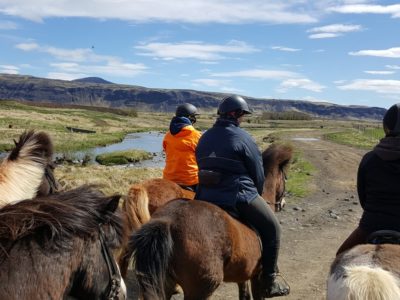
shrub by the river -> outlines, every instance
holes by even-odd
[[[110,166],[111,165],[119,165],[138,162],[143,160],[150,159],[153,157],[152,153],[142,150],[127,150],[125,151],[116,151],[114,152],[97,155],[95,159],[99,164]]]

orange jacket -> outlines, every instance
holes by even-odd
[[[192,126],[190,125],[182,128],[178,133],[174,135],[169,130],[166,134],[163,141],[163,148],[166,154],[166,164],[163,173],[163,178],[167,179],[182,185],[189,185],[187,186],[198,184],[198,168],[195,156],[195,152],[201,133]]]

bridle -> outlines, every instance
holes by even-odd
[[[53,171],[50,171],[50,168],[53,169],[55,168],[53,166],[49,164],[45,169],[45,171],[44,175],[48,182],[49,186],[49,194],[52,194],[58,192],[59,188],[59,185],[54,176]]]
[[[283,184],[283,188],[278,195],[277,200],[274,205],[275,207],[275,211],[281,211],[283,207],[283,202],[286,192],[286,186],[287,176],[282,167],[279,168],[281,176],[281,181]]]
[[[118,296],[121,291],[121,284],[122,278],[118,267],[113,256],[112,255],[105,241],[105,234],[100,224],[99,226],[99,238],[100,240],[102,253],[107,266],[110,281],[109,282],[109,291],[103,299],[106,300],[113,300],[118,299]]]

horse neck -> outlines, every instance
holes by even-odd
[[[277,179],[278,175],[274,174],[277,172],[270,171],[266,173],[263,189],[262,197],[273,207],[276,201]]]
[[[55,251],[50,247],[42,247],[38,245],[32,240],[24,239],[14,245],[8,252],[9,254],[1,264],[0,273],[0,282],[5,283],[0,290],[0,299],[16,300],[29,299],[63,299],[69,287],[73,274],[77,272],[85,249],[76,243],[72,244],[72,251],[64,250],[59,250]]]
[[[101,299],[109,283],[108,271],[102,252],[101,245],[98,239],[85,241],[81,240],[74,242],[74,253],[77,248],[79,250],[75,254],[81,258],[75,262],[77,262],[76,271],[70,281],[70,288],[68,292],[71,296],[81,299]]]

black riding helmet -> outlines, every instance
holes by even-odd
[[[232,95],[227,97],[223,99],[218,108],[218,112],[216,112],[220,115],[226,115],[231,112],[242,112],[242,114],[251,114],[250,108],[249,107],[246,101],[240,96],[236,95]]]
[[[392,105],[387,111],[384,116],[383,121],[383,125],[387,136],[395,136],[400,135],[400,103],[399,103]]]
[[[175,115],[178,117],[185,117],[189,119],[192,123],[193,125],[196,121],[196,116],[199,115],[195,106],[189,103],[185,103],[181,105],[180,105],[177,107]]]

